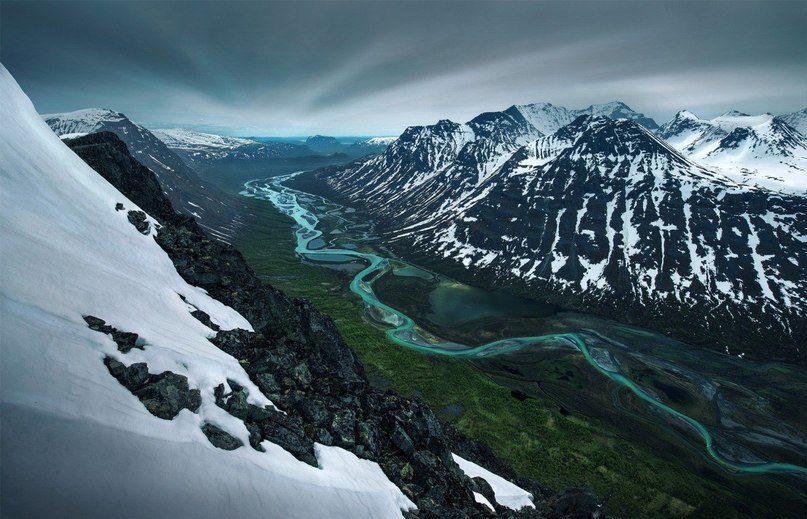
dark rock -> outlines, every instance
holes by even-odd
[[[117,345],[119,351],[126,354],[134,348],[143,349],[143,347],[137,344],[138,338],[138,334],[130,332],[124,332],[113,330],[112,337]]]
[[[219,331],[220,330],[219,326],[212,322],[210,316],[206,313],[198,309],[191,312],[191,315],[202,323],[209,328],[215,331]]]
[[[230,414],[244,421],[250,413],[250,404],[247,403],[247,393],[245,389],[240,389],[237,391],[233,391],[227,400],[225,408]]]
[[[141,234],[148,235],[150,230],[150,224],[147,220],[146,214],[142,211],[136,211],[132,210],[127,213],[127,217],[129,221]]]
[[[118,202],[115,206],[115,210],[118,211],[124,210],[124,206],[122,203]]]
[[[132,364],[128,367],[116,360],[106,356],[104,361],[110,373],[125,387],[131,391],[133,391],[144,386],[149,381],[149,375],[146,363],[136,363]]]
[[[187,377],[168,371],[157,374],[149,374],[146,363],[136,363],[127,367],[121,363],[107,356],[104,361],[110,373],[125,387],[138,397],[146,408],[154,415],[164,419],[173,419],[184,407],[195,413],[201,404],[201,395],[199,389],[189,389]]]
[[[306,363],[302,363],[293,368],[292,375],[299,385],[304,387],[309,385],[311,382],[311,375]]]
[[[513,389],[512,391],[511,389],[511,396],[516,399],[520,401],[523,401],[531,397],[522,391],[517,389]]]
[[[391,439],[394,445],[403,452],[408,455],[411,455],[414,451],[414,445],[411,439],[407,433],[398,425],[396,425],[393,431]]]
[[[94,316],[84,316],[84,320],[92,330],[111,335],[113,340],[116,344],[119,351],[123,353],[127,353],[134,348],[143,349],[143,345],[138,343],[139,336],[136,333],[120,331],[106,324],[105,321]]]
[[[549,505],[551,512],[550,517],[557,518],[580,519],[596,519],[606,517],[602,513],[598,502],[596,498],[590,494],[580,489],[567,489],[550,498]]]
[[[495,505],[496,501],[495,498],[495,494],[493,490],[487,481],[482,478],[478,477],[471,478],[472,484],[472,489],[485,497],[490,503]]]
[[[299,460],[314,466],[318,466],[313,446],[313,442],[305,433],[303,424],[299,417],[289,415],[273,410],[268,410],[268,417],[258,423],[263,438],[277,444],[292,454]]]
[[[204,433],[207,437],[211,444],[221,449],[228,450],[234,450],[242,446],[242,442],[228,433],[213,424],[205,423],[201,428]]]
[[[152,414],[165,419],[173,419],[181,409],[186,408],[195,413],[201,404],[201,395],[199,389],[189,389],[187,377],[167,371],[151,377],[149,383],[134,392]]]
[[[351,447],[355,445],[355,435],[356,417],[355,412],[351,409],[342,409],[335,412],[331,424],[330,431],[334,438],[336,445],[347,448]]]
[[[256,375],[256,383],[260,390],[265,394],[271,399],[271,395],[279,393],[280,387],[274,377],[271,373],[260,373]]]

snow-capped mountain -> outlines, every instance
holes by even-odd
[[[724,174],[697,164],[634,121],[582,116],[548,136],[536,138],[505,155],[471,155],[479,140],[472,126],[443,122],[433,127],[411,128],[382,155],[353,168],[342,168],[320,174],[331,190],[327,193],[377,216],[381,229],[399,249],[436,268],[441,266],[457,276],[551,300],[567,308],[585,309],[664,330],[702,345],[770,358],[804,359],[800,337],[807,332],[807,202],[804,197],[781,194],[739,183]],[[494,133],[512,134],[512,121],[503,112],[492,125]],[[485,170],[485,164],[495,164],[485,175],[467,174]]]
[[[353,144],[357,146],[370,147],[382,147],[386,148],[393,142],[398,138],[396,137],[373,137],[368,139],[357,141]]]
[[[422,404],[370,386],[358,361],[340,337],[333,322],[304,302],[294,301],[258,280],[232,246],[207,240],[190,217],[174,214],[153,173],[128,155],[111,157],[101,172],[94,171],[53,134],[5,68],[0,65],[0,103],[3,107],[3,124],[0,128],[0,212],[3,339],[0,343],[0,405],[2,409],[3,515],[11,517],[266,517],[397,517],[419,505],[438,515],[454,511],[470,518],[534,505],[530,493],[475,463],[451,453],[449,440],[434,415]],[[121,150],[121,140],[102,132],[72,142],[100,160],[109,149]],[[125,187],[131,196],[125,195],[106,178]],[[480,477],[488,483],[481,485],[469,478]]]
[[[658,130],[658,135],[692,160],[716,170],[744,184],[765,187],[773,190],[801,194],[807,193],[807,138],[795,130],[783,119],[766,114],[753,116],[736,111],[732,111],[710,120],[700,119],[690,112],[682,111]]]
[[[622,102],[615,101],[610,103],[592,105],[583,109],[570,109],[548,103],[540,103],[515,106],[533,127],[545,135],[549,135],[583,115],[606,117],[613,119],[628,119],[633,120],[652,130],[658,128],[655,121],[641,113],[636,112]]]
[[[127,146],[132,154],[143,164],[154,172],[160,180],[166,193],[176,209],[199,219],[201,224],[215,237],[224,241],[230,241],[234,231],[241,223],[241,216],[236,208],[241,205],[233,199],[227,204],[228,196],[213,185],[201,179],[198,174],[149,130],[129,120],[124,114],[106,109],[87,109],[67,113],[42,115],[42,117],[56,134],[65,138],[72,138],[90,133],[108,131],[117,135]]]
[[[802,135],[807,136],[807,108],[786,114],[781,115],[776,118],[779,119],[786,123],[793,128],[800,132]]]
[[[276,142],[261,142],[249,139],[217,135],[184,129],[157,129],[152,132],[170,148],[175,151],[182,152],[194,161],[213,161],[226,159],[243,160],[260,160],[311,155],[313,152],[308,147],[296,144]]]
[[[636,120],[644,118],[620,102],[603,105],[594,105],[582,110],[571,110],[546,103],[527,105],[514,105],[504,111],[483,113],[463,125],[445,119],[434,125],[410,127],[381,154],[337,179],[332,179],[335,188],[349,196],[355,193],[366,199],[366,203],[376,206],[382,214],[416,227],[421,224],[420,213],[441,214],[451,210],[467,196],[480,196],[471,188],[482,184],[502,166],[516,150],[534,140],[552,133],[588,112],[605,112]]]

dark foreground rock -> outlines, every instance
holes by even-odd
[[[183,409],[187,409],[193,412],[197,411],[201,404],[201,395],[199,389],[189,389],[187,377],[168,371],[157,374],[149,373],[146,363],[135,363],[128,366],[114,359],[108,357],[103,361],[112,376],[139,398],[148,411],[157,417],[170,420],[174,418]]]
[[[473,491],[491,495],[489,488],[466,477],[453,460],[452,451],[493,471],[534,493],[536,508],[513,512],[497,505],[495,512],[501,517],[562,517],[567,508],[575,514],[580,507],[564,507],[561,495],[549,506],[553,492],[538,483],[519,476],[507,465],[494,457],[488,447],[470,440],[454,429],[445,427],[426,404],[389,391],[383,392],[371,386],[358,359],[339,334],[334,322],[306,301],[293,300],[272,287],[261,283],[238,251],[228,245],[208,240],[193,219],[168,212],[160,190],[125,190],[130,183],[115,186],[141,208],[154,207],[161,213],[151,214],[161,225],[155,238],[187,282],[205,289],[210,295],[241,313],[253,326],[255,333],[242,330],[221,331],[210,341],[239,361],[255,384],[280,410],[248,404],[246,389],[231,381],[215,389],[216,404],[243,422],[250,434],[250,447],[260,450],[264,440],[280,445],[302,461],[316,465],[315,443],[342,447],[363,458],[377,462],[389,479],[419,507],[405,515],[418,518],[485,517],[492,512],[474,501]],[[170,411],[194,403],[193,393],[176,378],[160,374],[166,382],[157,386],[144,365],[125,366],[108,358],[109,372],[137,395],[145,394],[171,402]],[[203,430],[213,445],[231,447],[232,443],[210,424]],[[134,166],[120,175],[108,174],[111,179],[147,174]],[[177,391],[168,392],[168,384]]]

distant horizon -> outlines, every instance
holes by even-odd
[[[69,113],[78,111],[95,109],[112,111],[123,114],[133,122],[151,130],[163,130],[180,129],[222,136],[240,138],[258,138],[303,141],[314,136],[325,136],[348,140],[357,140],[373,138],[398,137],[409,127],[435,125],[439,120],[448,119],[459,124],[466,123],[471,119],[461,121],[444,117],[425,124],[412,124],[404,127],[400,132],[384,134],[376,133],[325,133],[321,131],[315,131],[305,134],[294,134],[288,135],[276,134],[239,133],[235,129],[209,126],[187,126],[175,123],[164,122],[156,125],[143,122],[121,110],[110,107],[88,106],[71,110],[43,112],[37,108],[38,113],[43,116]],[[627,101],[616,99],[600,103],[593,103],[580,107],[570,107],[551,102],[541,101],[529,103],[514,103],[498,110],[484,110],[471,117],[490,112],[503,111],[515,105],[548,104],[572,110],[578,110],[587,108],[593,105],[603,105],[611,103],[623,103],[634,111],[652,119],[660,126],[670,120],[681,111],[687,111],[696,115],[699,119],[706,120],[713,119],[733,111],[741,112],[751,116],[769,114],[775,117],[800,111],[807,110],[807,100],[805,105],[782,113],[774,113],[769,111],[756,113],[734,107],[723,110],[718,110],[714,113],[706,116],[693,110],[682,108],[676,111],[669,118],[661,120],[641,110],[638,110]]]

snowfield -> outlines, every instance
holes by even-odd
[[[73,154],[42,120],[7,70],[0,65],[0,199],[2,335],[0,342],[2,517],[300,517],[395,517],[415,506],[389,481],[377,465],[336,447],[317,446],[320,468],[310,467],[270,442],[264,442],[265,454],[246,446],[229,452],[213,447],[199,428],[203,422],[213,423],[248,444],[245,425],[214,404],[213,387],[230,379],[246,387],[254,405],[270,404],[236,361],[206,340],[214,332],[192,317],[180,294],[224,329],[251,328],[242,316],[184,281],[152,237],[141,235],[127,220],[125,211],[139,209]],[[150,373],[168,370],[187,377],[191,388],[201,389],[202,404],[197,415],[185,409],[172,421],[152,416],[140,401],[111,376],[102,362],[106,355],[128,364],[147,361]],[[123,355],[108,336],[90,330],[81,317],[91,313],[118,329],[138,333],[146,347]],[[114,211],[119,201],[127,210]]]

